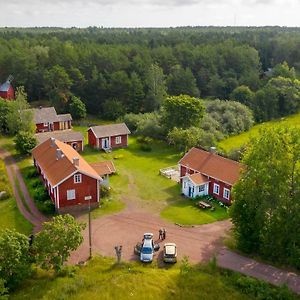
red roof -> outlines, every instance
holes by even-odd
[[[101,176],[108,175],[115,173],[116,171],[114,164],[112,161],[104,161],[102,162],[90,163],[91,167]]]
[[[47,179],[53,187],[61,183],[71,175],[77,171],[96,179],[101,181],[101,178],[98,174],[83,158],[79,153],[74,150],[71,146],[53,138],[49,138],[49,139],[34,148],[32,152],[33,157],[43,171]],[[75,165],[74,159],[78,161]],[[58,153],[60,154],[58,157]]]
[[[193,174],[188,176],[190,180],[192,180],[195,185],[199,185],[209,182],[209,180],[207,176],[203,175],[200,173],[195,173]]]
[[[199,172],[205,175],[216,179],[228,184],[233,185],[239,179],[241,170],[243,169],[243,165],[237,162],[223,157],[217,154],[205,151],[198,148],[192,148],[186,154],[179,162],[179,164]]]

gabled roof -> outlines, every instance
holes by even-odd
[[[58,120],[56,111],[54,107],[41,107],[39,108],[33,109],[34,114],[34,118],[35,124],[38,124],[50,122],[57,122]]]
[[[239,179],[240,173],[244,166],[237,162],[223,157],[217,154],[209,152],[196,148],[191,148],[179,162],[180,164],[197,171],[203,174],[229,184],[232,185]]]
[[[63,114],[57,115],[57,113],[54,107],[41,107],[39,108],[33,109],[34,114],[34,118],[35,124],[48,123],[48,122],[53,123],[53,122],[70,121],[72,120],[72,118],[70,114]]]
[[[90,164],[95,171],[101,176],[108,175],[112,174],[116,172],[116,169],[113,162],[111,161],[102,161],[104,162],[100,162],[92,163]]]
[[[61,114],[57,115],[57,117],[59,122],[67,121],[71,121],[72,119],[72,118],[71,114]]]
[[[8,81],[6,81],[6,82],[0,85],[0,92],[8,92],[8,91],[11,86],[10,82]]]
[[[195,173],[193,174],[188,176],[188,177],[196,186],[209,182],[209,180],[207,176],[203,175],[200,173]]]
[[[94,133],[97,139],[98,138],[107,137],[111,136],[126,135],[131,133],[125,123],[121,123],[117,124],[103,125],[90,127],[90,128]]]
[[[79,172],[96,179],[101,181],[101,177],[97,173],[80,155],[80,154],[69,145],[62,142],[58,140],[50,138],[43,143],[35,147],[32,151],[33,158],[35,159],[40,167],[43,171],[47,179],[50,183],[53,188],[65,180],[70,176],[78,171]],[[57,159],[57,149],[60,149],[62,154],[61,158]],[[78,167],[73,162],[73,158],[78,158]]]
[[[64,142],[83,141],[84,138],[82,133],[80,132],[75,131],[71,130],[61,130],[59,131],[55,131],[39,133],[36,133],[35,136],[38,142],[38,144],[40,144],[51,138],[51,137],[59,140],[60,141]]]

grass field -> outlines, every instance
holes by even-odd
[[[266,284],[261,287],[261,283],[257,280],[251,279],[251,288],[250,286],[241,291],[241,281],[246,282],[250,282],[246,278],[235,273],[217,270],[212,266],[194,266],[192,267],[187,264],[171,266],[167,268],[161,268],[151,265],[142,265],[138,263],[124,263],[120,265],[116,265],[112,259],[106,258],[95,258],[85,267],[69,272],[69,276],[64,276],[56,277],[49,273],[42,272],[38,272],[33,279],[26,281],[20,289],[12,294],[10,299],[17,300],[29,300],[41,299],[45,300],[49,299],[53,300],[62,299],[99,299],[104,300],[117,299],[124,300],[128,299],[149,300],[153,299],[192,300],[196,299],[215,300],[255,300],[256,291],[260,295],[260,299],[274,299],[271,295],[282,293],[289,294],[285,289],[273,288]],[[295,296],[295,298],[276,298],[279,299],[300,299]]]
[[[228,214],[227,209],[219,206],[214,205],[215,209],[214,211],[207,210],[203,210],[196,206],[196,200],[183,199],[171,204],[161,211],[161,216],[164,218],[175,223],[186,225],[196,225],[210,223],[220,220],[228,219]]]
[[[225,151],[227,153],[231,151],[231,150],[238,149],[249,142],[250,138],[255,137],[259,134],[261,130],[263,130],[267,128],[270,128],[278,124],[288,126],[293,126],[300,127],[300,113],[298,113],[298,114],[277,120],[271,121],[256,125],[253,127],[248,131],[235,136],[230,137],[219,142],[218,144],[218,148]]]
[[[17,207],[16,201],[12,195],[12,190],[8,180],[6,171],[5,166],[3,160],[0,160],[0,190],[5,189],[9,194],[9,198],[5,200],[0,200],[0,209],[1,213],[0,224],[0,230],[8,228],[9,229],[14,229],[22,233],[29,235],[32,231],[32,225],[22,216]]]

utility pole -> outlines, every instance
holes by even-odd
[[[88,223],[89,229],[89,259],[93,258],[92,257],[92,240],[91,225],[91,207],[90,198],[91,198],[89,195],[89,210],[88,217],[89,225]]]

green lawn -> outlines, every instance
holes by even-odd
[[[204,224],[226,219],[228,218],[228,214],[226,208],[221,207],[215,204],[214,203],[215,210],[213,211],[201,209],[195,205],[197,200],[186,199],[182,199],[175,202],[166,207],[161,213],[162,217],[170,221],[184,225],[195,225]]]
[[[151,265],[142,265],[139,263],[124,263],[120,265],[115,265],[114,260],[109,258],[102,258],[98,257],[90,261],[87,266],[79,268],[74,268],[72,273],[70,268],[69,276],[64,276],[56,277],[49,273],[38,271],[33,279],[27,280],[18,290],[11,294],[10,300],[29,300],[41,299],[45,300],[49,299],[53,300],[64,299],[72,300],[99,299],[104,300],[117,299],[124,300],[128,299],[143,300],[171,299],[174,300],[192,300],[196,299],[211,300],[251,300],[258,299],[254,296],[259,295],[261,299],[274,299],[274,295],[278,296],[278,299],[287,299],[283,296],[290,296],[288,299],[300,299],[297,296],[293,297],[286,289],[278,288],[274,288],[267,284],[263,284],[259,281],[254,279],[249,279],[239,274],[214,268],[212,264],[205,266],[191,266],[179,263],[174,266],[170,266],[166,268],[158,268],[154,263]],[[284,295],[280,298],[279,293],[285,293]],[[251,285],[244,285],[250,281]],[[244,289],[240,288],[243,283]]]
[[[280,124],[288,126],[293,126],[300,127],[300,113],[298,113],[298,114],[272,121],[256,125],[253,127],[248,131],[235,136],[230,137],[219,142],[218,144],[218,148],[223,150],[228,153],[232,150],[237,149],[244,145],[248,142],[251,137],[254,137],[258,135],[261,129],[262,130],[272,127],[275,125]]]
[[[22,233],[29,235],[32,231],[32,224],[27,221],[21,214],[18,209],[15,198],[12,195],[12,189],[9,183],[5,167],[3,160],[0,160],[0,190],[5,189],[10,195],[8,199],[4,200],[0,200],[0,209],[1,213],[0,224],[0,230],[8,228],[10,229],[14,229]]]

